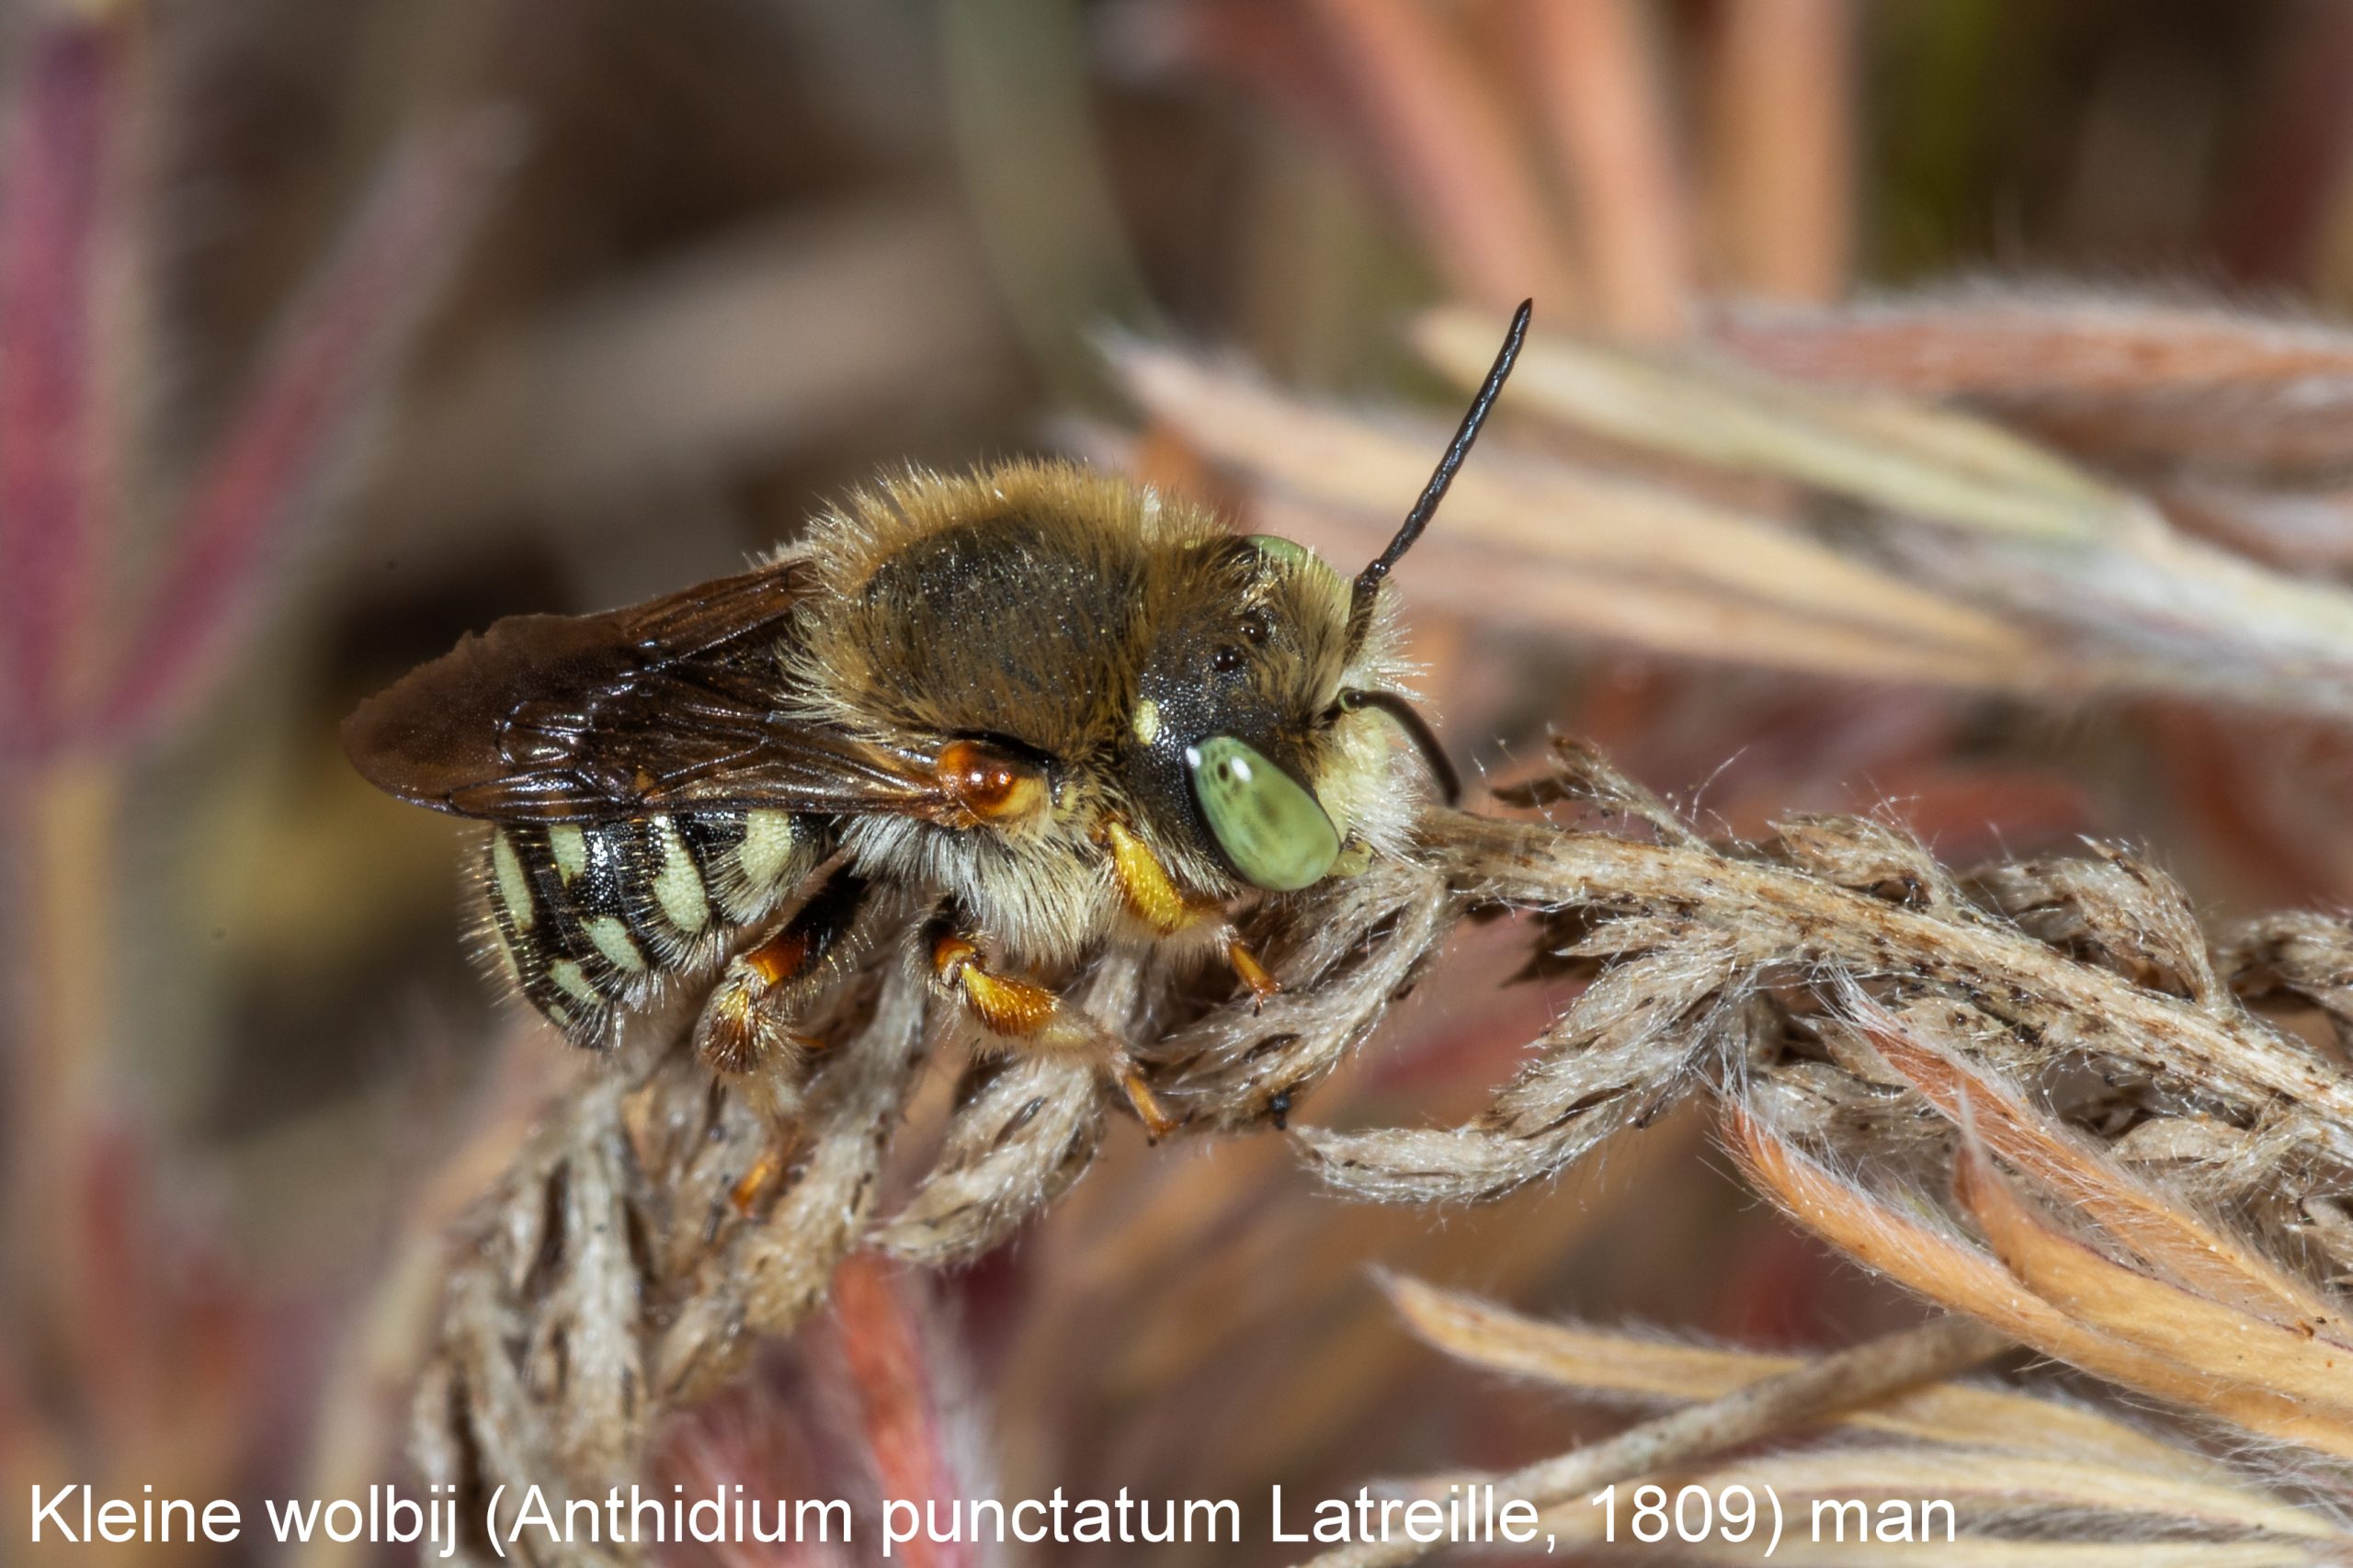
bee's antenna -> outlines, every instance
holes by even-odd
[[[1338,710],[1376,709],[1396,720],[1428,764],[1447,806],[1459,805],[1461,794],[1461,778],[1425,717],[1405,698],[1395,692],[1374,689],[1354,689],[1342,692],[1337,704]]]
[[[1394,564],[1408,550],[1428,524],[1470,451],[1520,351],[1532,315],[1532,299],[1519,304],[1499,352],[1457,431],[1420,495],[1387,548],[1355,578],[1352,591],[1349,627],[1351,646],[1359,641],[1370,620],[1378,588]]]

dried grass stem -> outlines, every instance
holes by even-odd
[[[1975,1320],[1949,1317],[1865,1343],[1631,1428],[1611,1439],[1519,1470],[1495,1481],[1500,1498],[1529,1500],[1542,1508],[1576,1499],[1591,1489],[1673,1469],[1887,1396],[1948,1378],[2013,1348],[2014,1341]],[[1306,1568],[1389,1568],[1418,1561],[1431,1547],[1408,1540],[1353,1544],[1312,1559]]]

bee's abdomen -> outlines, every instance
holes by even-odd
[[[533,1006],[581,1043],[604,1043],[619,1013],[644,1004],[661,974],[704,966],[722,953],[730,932],[761,919],[815,865],[817,824],[779,811],[650,817],[605,824],[502,824],[492,828],[484,852],[483,876],[493,943],[501,966]]]

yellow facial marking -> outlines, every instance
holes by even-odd
[[[710,921],[710,908],[700,877],[672,818],[664,815],[651,820],[661,864],[652,884],[655,899],[665,916],[682,931],[700,932]]]
[[[548,829],[549,843],[561,880],[568,885],[586,869],[587,856],[584,831],[574,824],[557,824]]]
[[[796,845],[796,833],[790,812],[756,809],[746,813],[745,837],[736,851],[736,864],[745,885],[764,890],[780,880],[789,869]]]
[[[1123,824],[1114,820],[1105,824],[1105,839],[1110,854],[1114,875],[1132,913],[1164,936],[1181,930],[1201,918],[1201,910],[1187,900],[1148,846]]]
[[[569,959],[561,959],[551,964],[547,971],[550,979],[563,992],[592,1005],[599,1001],[598,995],[578,963]]]
[[[1132,733],[1140,744],[1148,746],[1153,744],[1161,730],[1161,714],[1157,703],[1150,699],[1143,699],[1138,703],[1132,720]]]
[[[583,928],[599,950],[620,970],[632,973],[642,972],[646,967],[644,957],[621,919],[612,915],[599,915],[585,921]]]
[[[530,930],[536,917],[536,909],[529,878],[508,835],[505,831],[494,830],[492,836],[492,859],[498,894],[511,922],[518,932]]]

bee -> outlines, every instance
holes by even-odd
[[[674,976],[720,971],[695,1024],[695,1047],[715,1070],[739,1075],[797,1061],[820,1045],[800,1028],[813,1005],[847,971],[879,894],[907,903],[931,982],[987,1048],[1094,1051],[1155,1136],[1173,1125],[1122,1049],[1054,987],[1114,948],[1226,964],[1255,998],[1279,989],[1233,923],[1252,903],[1290,898],[1404,847],[1422,787],[1457,794],[1455,773],[1404,687],[1388,574],[1433,517],[1511,369],[1530,317],[1526,304],[1425,490],[1385,551],[1351,579],[1286,539],[1237,535],[1203,508],[1066,462],[1014,461],[953,478],[915,472],[857,494],[813,521],[804,539],[749,571],[608,613],[502,619],[359,707],[342,728],[348,756],[368,780],[403,801],[485,822],[479,874],[486,950],[516,991],[577,1043],[601,1047]]]

